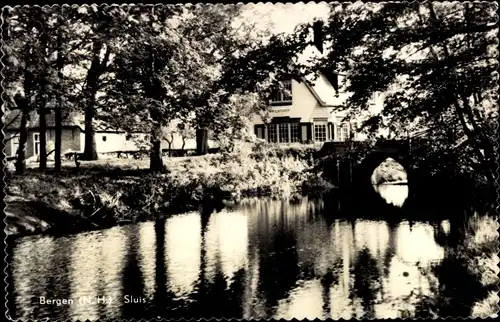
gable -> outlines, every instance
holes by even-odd
[[[346,93],[342,92],[340,89],[343,77],[333,73],[330,74],[330,78],[324,75],[326,74],[320,73],[315,80],[313,76],[305,77],[304,81],[308,87],[311,92],[317,100],[319,106],[326,107],[336,106],[344,104],[347,97]],[[329,79],[333,79],[331,78],[336,79],[336,86],[332,85]]]

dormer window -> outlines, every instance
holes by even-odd
[[[292,81],[290,80],[286,80],[281,82],[282,87],[274,92],[273,93],[271,97],[270,103],[273,104],[291,104],[292,102]]]

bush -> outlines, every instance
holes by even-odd
[[[161,174],[125,171],[129,168],[136,168],[136,164],[123,163],[123,160],[115,162],[96,162],[89,164],[83,172],[65,172],[56,176],[35,171],[28,176],[18,176],[10,175],[8,187],[11,195],[23,196],[25,200],[34,200],[43,203],[89,222],[96,227],[106,227],[125,222],[133,222],[153,219],[158,215],[183,212],[195,209],[200,203],[209,200],[221,201],[223,199],[264,195],[275,197],[286,197],[302,191],[314,191],[318,187],[324,186],[311,171],[308,157],[311,150],[306,148],[280,147],[263,142],[239,144],[233,152],[229,152],[184,158],[166,158],[165,163],[166,171]]]
[[[169,180],[176,181],[180,186],[185,185],[189,182],[197,182],[203,189],[216,188],[226,192],[238,195],[252,195],[264,193],[274,195],[287,195],[301,190],[304,181],[308,179],[307,173],[310,169],[306,156],[309,151],[305,149],[299,149],[291,147],[280,147],[264,142],[244,143],[238,145],[233,152],[225,152],[221,154],[207,155],[184,160],[179,166],[183,171],[172,172]]]

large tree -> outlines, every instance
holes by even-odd
[[[9,118],[13,124],[16,119],[20,119],[19,145],[16,154],[16,174],[24,174],[26,167],[26,155],[27,132],[30,122],[30,113],[35,110],[36,105],[44,95],[45,88],[40,86],[46,78],[46,54],[41,20],[42,12],[40,8],[32,9],[25,7],[14,10],[3,9],[4,18],[2,46],[5,54],[2,60],[5,66],[3,70],[5,92],[3,94],[5,99],[4,110],[8,116],[17,115]],[[40,36],[33,38],[33,34]]]
[[[123,23],[125,22],[126,16],[123,11],[119,6],[110,6],[105,8],[94,5],[81,7],[78,11],[82,19],[78,20],[80,32],[79,37],[82,43],[82,49],[79,53],[79,60],[74,63],[85,70],[81,86],[82,93],[80,102],[83,106],[85,129],[85,133],[83,159],[88,160],[94,160],[98,159],[96,147],[94,122],[96,114],[100,112],[97,96],[101,90],[105,87],[106,77],[109,73],[113,55],[113,50],[124,36],[122,32],[125,30]]]
[[[137,132],[149,133],[150,143],[150,169],[155,172],[163,171],[161,151],[162,127],[166,126],[174,119],[186,114],[193,109],[191,105],[193,98],[199,96],[202,90],[203,79],[211,77],[211,72],[201,61],[197,48],[179,32],[177,16],[184,9],[180,6],[138,7],[131,6],[124,14],[127,18],[123,25],[125,37],[115,50],[116,54],[113,64],[114,83],[105,89],[107,111],[99,116],[110,124],[123,129],[130,133]]]
[[[344,108],[349,112],[349,116],[359,116],[367,112],[368,102],[374,93],[381,92],[384,97],[383,111],[370,115],[364,122],[363,129],[374,132],[386,127],[396,134],[405,135],[407,130],[426,129],[428,134],[449,155],[455,154],[459,160],[466,161],[490,180],[496,177],[495,152],[494,148],[497,108],[492,96],[496,81],[494,72],[497,68],[494,48],[498,29],[495,20],[496,4],[491,2],[459,3],[418,2],[412,3],[401,3],[333,5],[331,15],[324,25],[322,33],[318,33],[326,50],[325,58],[319,61],[316,67],[336,71],[344,71],[347,75],[346,92],[353,92]]]
[[[39,148],[40,168],[44,171],[47,165],[46,114],[54,110],[55,116],[56,138],[55,151],[49,151],[55,153],[56,170],[60,170],[61,164],[61,127],[64,119],[70,115],[69,110],[76,95],[74,80],[65,76],[64,69],[74,62],[76,52],[81,48],[83,41],[78,36],[77,22],[81,19],[76,9],[68,6],[61,7],[18,7],[4,10],[4,28],[3,47],[6,54],[3,61],[6,67],[4,70],[5,84],[8,89],[7,94],[11,96],[18,92],[16,99],[8,99],[9,102],[16,102],[17,107],[20,111],[20,141],[16,164],[18,173],[24,172],[25,166],[25,148],[27,140],[27,130],[32,112],[37,112],[40,141]]]
[[[192,125],[196,130],[198,155],[207,152],[208,130],[212,131],[216,139],[222,138],[225,142],[229,138],[238,139],[238,134],[247,124],[249,115],[266,108],[265,97],[272,85],[276,84],[274,77],[291,72],[291,59],[297,55],[308,45],[295,39],[287,44],[281,36],[272,36],[270,32],[272,25],[262,26],[262,22],[254,19],[254,15],[247,15],[251,9],[242,5],[198,5],[189,7],[180,18],[179,32],[186,37],[197,50],[202,61],[200,63],[213,71],[212,77],[198,80],[198,85],[204,91],[189,104],[194,107]]]

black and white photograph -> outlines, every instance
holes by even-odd
[[[78,321],[187,319],[302,320],[376,319],[497,318],[499,309],[498,202],[498,2],[317,2],[302,3],[225,3],[113,4],[2,5],[2,158],[4,190],[5,314],[9,321]]]

